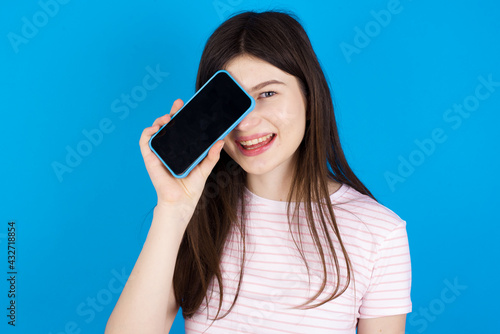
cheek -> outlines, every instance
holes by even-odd
[[[288,100],[288,101],[284,100],[287,102],[278,106],[274,109],[272,114],[276,120],[281,120],[282,124],[286,124],[289,122],[293,119],[297,117],[296,113],[296,109],[293,105],[293,101]]]
[[[305,128],[306,117],[304,108],[299,104],[297,105],[289,105],[288,108],[284,108],[277,110],[273,114],[273,122],[280,131],[282,137],[300,136],[303,135]]]

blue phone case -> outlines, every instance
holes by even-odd
[[[182,108],[175,113],[172,119],[176,117],[193,98],[217,75],[220,73],[224,73],[228,75],[238,86],[249,98],[251,102],[250,106],[240,118],[235,122],[218,138],[198,157],[184,173],[180,174],[175,174],[172,170],[152,147],[151,144],[152,139],[165,127],[168,123],[164,125],[150,138],[149,143],[149,147],[154,153],[162,162],[174,177],[179,178],[183,178],[187,176],[191,171],[194,168],[206,157],[211,147],[218,141],[222,139],[230,133],[255,107],[255,101],[241,86],[226,70],[219,70],[200,88]]]

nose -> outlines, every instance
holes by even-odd
[[[247,132],[252,130],[252,129],[260,124],[261,120],[257,113],[253,110],[237,125],[235,129],[240,132]]]

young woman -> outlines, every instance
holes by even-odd
[[[276,12],[246,12],[228,19],[209,38],[201,58],[196,85],[197,90],[219,69],[225,69],[256,99],[256,107],[226,138],[213,146],[208,155],[185,179],[174,179],[148,147],[148,140],[184,104],[179,100],[174,102],[170,114],[159,118],[142,133],[140,145],[145,164],[158,196],[151,227],[141,253],[107,324],[106,333],[168,333],[178,310],[182,308],[187,333],[356,333],[404,333],[406,313],[411,312],[411,269],[405,221],[378,202],[349,167],[340,144],[329,87],[309,40],[301,25],[288,14]]]

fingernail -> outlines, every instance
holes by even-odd
[[[219,152],[221,152],[221,150],[222,150],[224,146],[224,142],[222,142],[222,144],[220,146]]]

